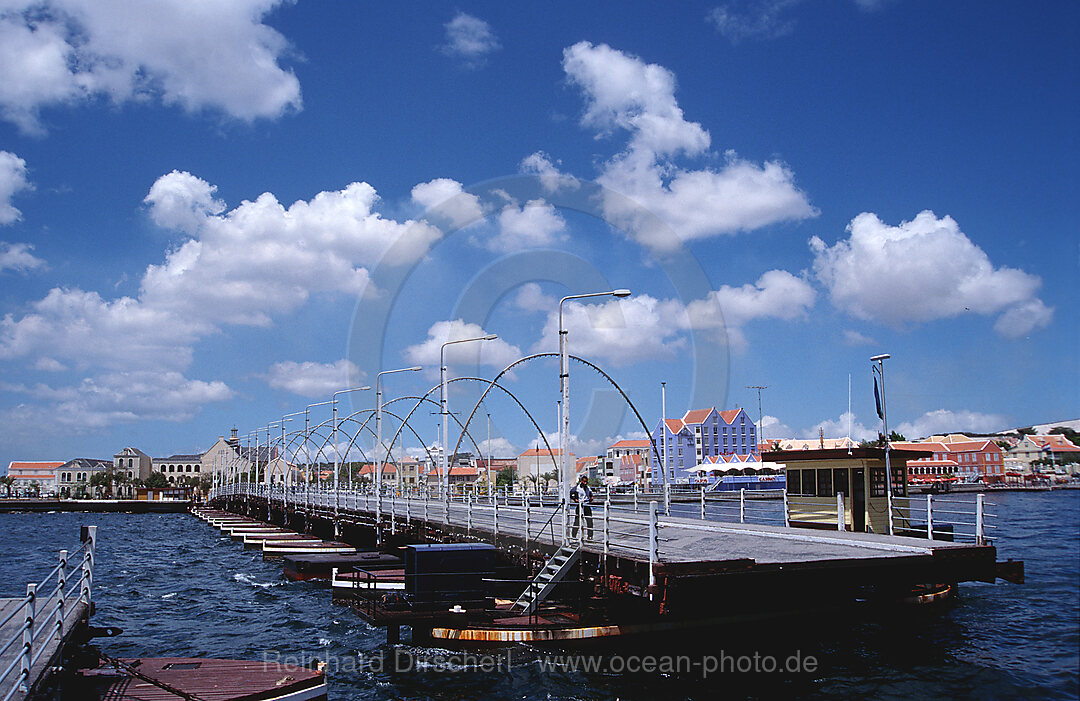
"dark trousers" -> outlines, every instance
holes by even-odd
[[[578,503],[573,505],[574,509],[573,523],[570,529],[570,539],[576,539],[579,525],[579,520],[584,518],[584,538],[590,541],[593,537],[594,527],[594,523],[591,505],[587,504]]]

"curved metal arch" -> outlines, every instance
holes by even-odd
[[[373,414],[367,418],[353,436],[346,448],[345,453],[347,456],[350,449],[355,445],[355,441],[359,438],[361,432],[366,428],[372,436],[376,438],[374,430],[370,428],[369,423],[374,416],[375,410],[371,409],[363,409],[352,414],[340,420],[342,422],[351,420],[355,423],[359,424],[355,417],[361,413],[366,412],[370,412]],[[406,399],[411,397],[399,397],[383,404],[383,412],[388,414],[402,423],[400,429],[407,425],[417,440],[424,448],[429,460],[433,458],[424,441],[412,426],[407,424],[405,419],[393,412],[387,410],[387,406],[402,399]],[[361,454],[366,461],[366,455],[361,447],[355,446],[361,451]],[[389,447],[386,452],[388,459],[391,454]]]
[[[425,401],[432,403],[441,408],[440,404],[430,399],[426,395],[422,397],[410,396],[404,396],[396,398],[384,404],[384,410],[387,405],[397,401],[412,399],[418,400],[416,405],[410,411],[402,421],[402,427],[407,424],[408,420],[419,406]],[[389,454],[390,450],[396,441],[401,431],[401,426],[394,435],[386,452]],[[462,435],[466,435],[465,428],[457,417],[451,414],[452,417],[462,430]],[[479,456],[480,450],[474,438],[468,433],[470,440],[473,444]],[[429,459],[433,458],[425,445],[425,449],[428,454]],[[416,433],[410,425],[410,430]],[[431,393],[430,389],[427,394]]]
[[[554,455],[550,445],[546,437],[534,418],[528,411],[523,404],[514,394],[504,387],[498,384],[493,380],[488,380],[483,378],[471,377],[461,377],[452,379],[447,382],[448,385],[458,381],[477,381],[489,384],[489,389],[492,384],[503,391],[515,401],[529,419],[536,429],[538,434],[543,440],[553,460],[554,460]],[[460,420],[452,414],[451,415],[461,428],[459,436],[458,442],[455,446],[455,451],[449,455],[456,454],[461,442],[461,438],[465,435],[469,435],[469,437],[477,451],[478,455],[483,456],[475,440],[467,430],[467,424],[462,424]],[[425,401],[432,403],[441,408],[440,404],[427,397],[440,387],[440,385],[436,385],[428,390],[423,397],[415,398],[419,400],[407,416],[406,419],[412,416],[416,409]],[[486,390],[484,395],[486,398]]]
[[[568,357],[590,367],[608,381],[624,399],[634,413],[649,439],[657,460],[656,464],[660,469],[664,479],[664,485],[668,483],[667,472],[663,468],[659,453],[651,433],[634,404],[622,389],[609,375],[596,365],[578,356],[568,355]],[[490,382],[493,387],[497,380],[516,366],[535,359],[549,357],[559,358],[559,353],[553,352],[546,352],[526,356],[513,362],[497,374]],[[490,385],[480,397],[466,421],[464,425],[469,426],[476,412],[490,390]],[[455,452],[459,446],[455,445]],[[460,436],[457,444],[460,445]],[[568,450],[568,445],[563,448]]]

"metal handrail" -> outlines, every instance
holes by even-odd
[[[24,624],[0,646],[0,656],[21,640],[23,649],[0,675],[0,691],[5,683],[11,683],[2,701],[10,699],[18,692],[27,693],[31,684],[30,676],[35,666],[49,649],[45,642],[59,635],[62,641],[67,603],[72,598],[90,605],[96,540],[96,525],[87,528],[88,538],[71,553],[65,550],[60,550],[58,563],[40,584],[27,583],[27,593],[20,604],[0,623],[1,628],[21,613],[26,616]],[[48,594],[43,596],[37,591],[39,587],[44,588],[55,575],[57,584]],[[79,568],[80,576],[71,580],[68,576],[69,569],[73,572]],[[18,666],[20,673],[13,679],[8,679]],[[37,603],[40,599],[43,603],[43,610],[38,610]],[[77,597],[72,596],[75,591],[79,591]],[[83,557],[71,557],[81,553]]]

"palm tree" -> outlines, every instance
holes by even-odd
[[[10,475],[5,475],[2,477],[0,477],[0,485],[6,487],[7,498],[11,498],[11,493],[15,482],[15,478]]]

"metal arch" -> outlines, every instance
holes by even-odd
[[[574,355],[567,355],[571,359],[576,360],[593,369],[611,384],[625,400],[639,421],[649,439],[657,460],[656,464],[659,468],[663,476],[665,486],[668,482],[668,476],[662,465],[656,442],[636,407],[619,385],[605,372],[593,363]],[[539,358],[550,357],[558,358],[560,354],[556,352],[548,352],[535,354],[518,359],[499,372],[490,382],[491,386],[495,386],[497,380],[515,367],[526,362]],[[465,426],[469,425],[480,405],[486,397],[491,388],[490,385],[480,397],[466,421]],[[460,437],[455,448],[455,453],[460,443]],[[568,446],[563,447],[568,451]]]
[[[551,447],[538,424],[522,403],[511,391],[491,380],[474,377],[461,377],[448,380],[448,385],[458,381],[475,381],[487,383],[491,386],[494,386],[503,391],[513,399],[531,421],[547,447],[549,453],[554,461],[554,456]],[[441,386],[437,385],[428,390],[423,397],[402,397],[398,399],[412,398],[418,400],[416,404],[406,417],[405,422],[409,419],[415,411],[425,400],[441,408],[440,404],[428,398],[428,396]],[[451,455],[456,454],[458,447],[460,447],[461,439],[464,435],[468,435],[477,451],[478,455],[482,458],[482,454],[475,440],[467,430],[467,424],[462,424],[460,420],[452,414],[451,415],[461,428],[458,442],[455,447],[455,451]],[[397,438],[397,433],[391,443],[391,447]],[[484,395],[486,398],[487,390]]]
[[[358,424],[361,423],[354,418],[365,411],[373,413],[363,423],[351,439],[345,450],[346,457],[350,449],[355,445],[360,451],[366,461],[366,455],[363,449],[355,443],[359,437],[361,432],[366,428],[372,436],[376,438],[374,430],[369,427],[368,424],[374,416],[375,409],[362,409],[340,420],[342,422],[351,420]],[[402,427],[408,424],[398,415],[387,410],[386,407],[394,402],[408,397],[399,397],[383,404],[383,411],[392,417],[402,422]],[[423,440],[411,425],[408,426],[420,444],[424,444]],[[432,456],[426,445],[423,446],[430,460]],[[387,459],[389,459],[391,454],[389,447],[387,450]]]
[[[426,396],[422,397],[410,396],[406,395],[394,399],[384,405],[384,411],[386,405],[397,401],[409,399],[414,399],[418,400],[417,403],[405,418],[401,419],[398,417],[402,422],[402,428],[407,424],[408,420],[419,406],[425,401],[427,401],[441,407],[438,403],[430,399]],[[401,431],[401,426],[394,435],[386,452],[389,454],[390,450],[396,441]],[[469,433],[470,442],[471,441],[478,454],[480,454],[480,450],[475,440]],[[465,428],[457,417],[453,416],[454,419],[462,430],[462,435],[465,435]],[[424,446],[429,458],[433,458],[430,453]],[[410,430],[413,430],[414,436],[416,433],[410,425]],[[417,436],[418,439],[423,443],[424,441]],[[427,393],[430,394],[431,390]]]

